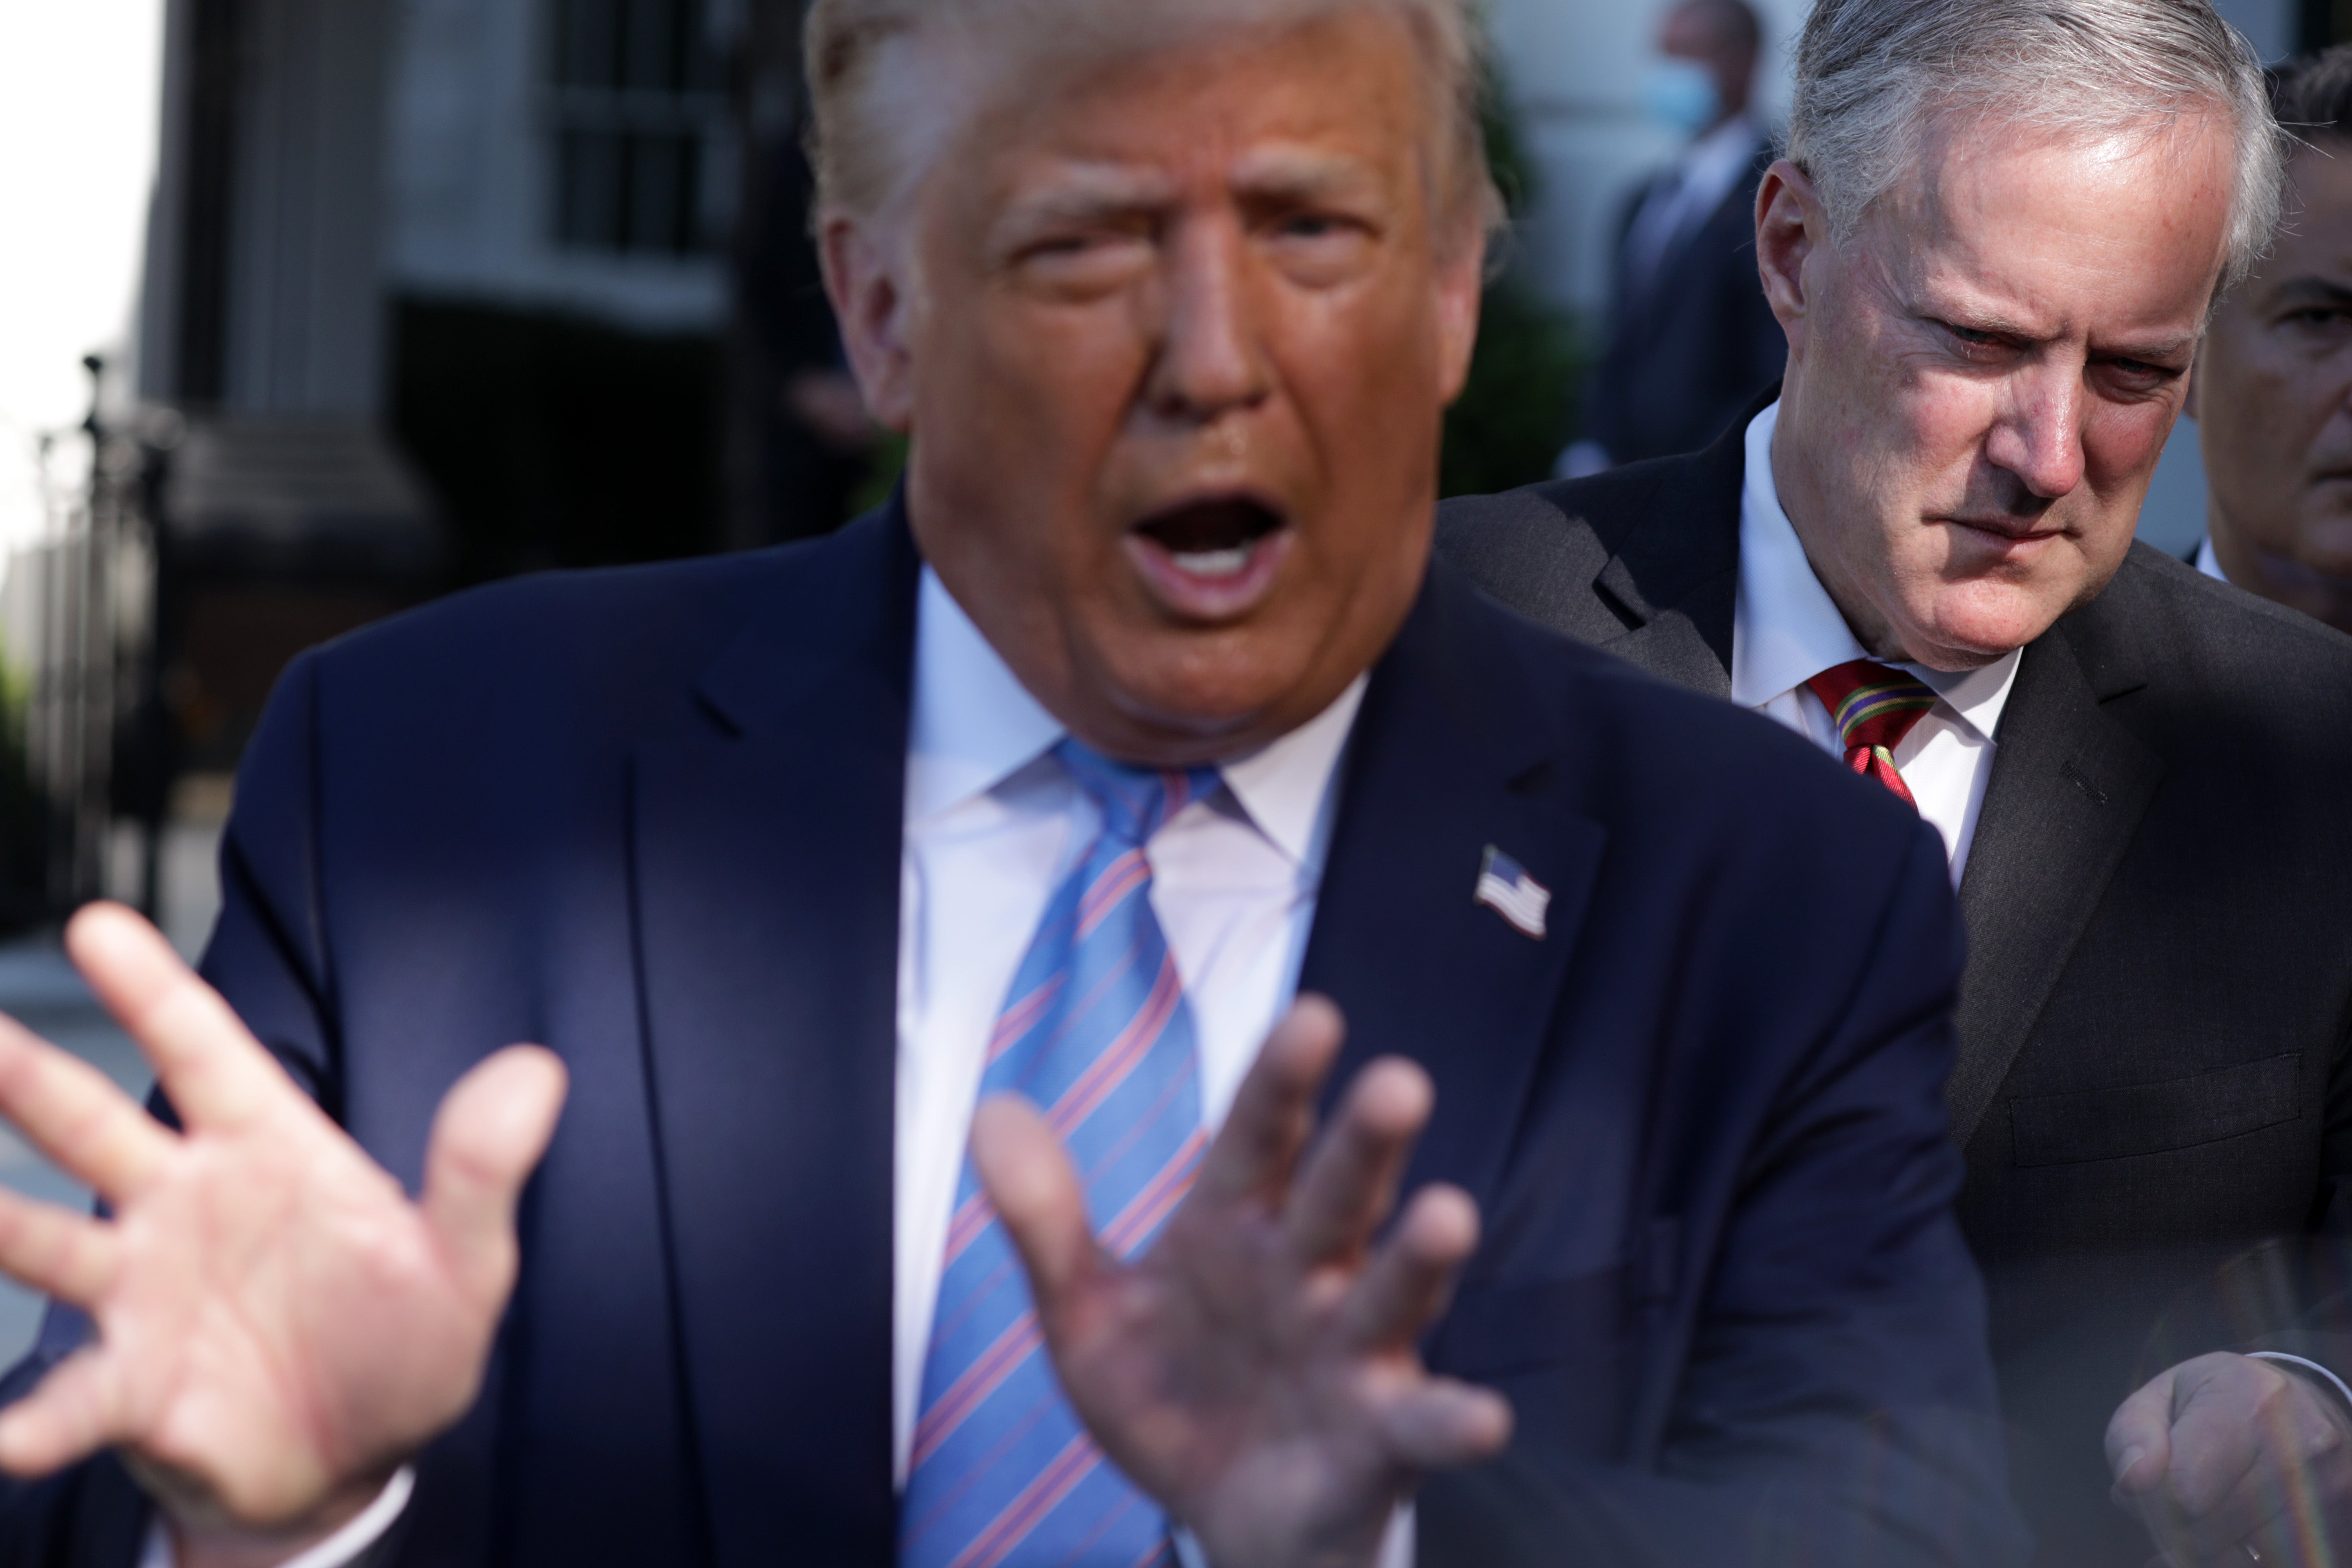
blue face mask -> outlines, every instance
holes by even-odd
[[[1685,136],[1696,135],[1716,121],[1722,103],[1714,78],[1705,68],[1685,59],[1667,58],[1654,64],[1643,81],[1643,102],[1647,114]]]

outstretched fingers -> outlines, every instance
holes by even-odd
[[[0,1110],[48,1158],[117,1205],[137,1195],[163,1166],[174,1148],[175,1137],[98,1069],[39,1039],[12,1020],[0,1016]]]
[[[113,1282],[120,1260],[119,1243],[110,1226],[89,1216],[0,1190],[0,1272],[44,1293],[79,1307],[91,1307]]]
[[[122,905],[101,902],[84,907],[67,926],[67,952],[109,1012],[142,1047],[173,1107],[188,1126],[232,1130],[249,1125],[274,1110],[311,1104],[215,992],[196,975],[148,921]]]
[[[1433,1184],[1417,1192],[1387,1243],[1378,1250],[1353,1286],[1342,1308],[1340,1330],[1349,1344],[1368,1352],[1409,1347],[1444,1309],[1457,1271],[1475,1249],[1479,1228],[1475,1205],[1466,1194],[1450,1185]]]
[[[520,1192],[549,1146],[568,1090],[568,1073],[560,1058],[541,1047],[523,1045],[500,1049],[468,1070],[446,1095],[436,1114],[427,1154],[422,1211],[463,1279],[480,1299],[501,1299],[512,1282],[516,1263],[515,1214]]]
[[[1216,1207],[1255,1197],[1279,1201],[1312,1131],[1316,1099],[1339,1052],[1346,1030],[1338,1008],[1324,997],[1305,994],[1273,1029],[1239,1089],[1223,1124],[1205,1155],[1191,1193],[1192,1203]]]
[[[994,1094],[979,1103],[971,1128],[970,1152],[975,1172],[1024,1262],[1041,1321],[1052,1335],[1085,1283],[1105,1262],[1089,1224],[1080,1179],[1050,1124],[1035,1106],[1013,1094]]]
[[[30,1395],[0,1411],[0,1469],[28,1479],[49,1474],[110,1446],[123,1436],[123,1394],[117,1363],[103,1349],[92,1347],[79,1351],[52,1370]]]
[[[1308,1156],[1286,1214],[1286,1224],[1304,1262],[1310,1266],[1352,1258],[1363,1249],[1394,1206],[1398,1187],[1415,1141],[1426,1124],[1433,1104],[1433,1091],[1425,1072],[1410,1061],[1391,1057],[1369,1065],[1349,1087],[1341,1110]]]
[[[1383,1352],[1412,1357],[1413,1342],[1444,1310],[1457,1272],[1475,1248],[1479,1233],[1476,1208],[1468,1195],[1449,1185],[1432,1185],[1416,1194],[1392,1235],[1360,1277],[1342,1310],[1341,1331],[1361,1352],[1377,1356]],[[1411,1373],[1374,1399],[1374,1417],[1396,1462],[1411,1468],[1433,1470],[1477,1462],[1500,1452],[1509,1438],[1514,1418],[1507,1400],[1494,1391],[1424,1373],[1414,1356]]]
[[[1376,1417],[1392,1459],[1405,1468],[1432,1472],[1477,1463],[1499,1454],[1509,1441],[1514,1424],[1513,1409],[1503,1394],[1451,1378],[1423,1375],[1380,1407]]]

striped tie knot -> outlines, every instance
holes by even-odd
[[[1848,765],[1855,772],[1872,776],[1916,809],[1916,803],[1895,764],[1893,752],[1938,700],[1931,688],[1909,675],[1871,660],[1853,660],[1822,672],[1806,682],[1807,688],[1822,702],[1840,735]]]
[[[1217,769],[1151,770],[1113,761],[1072,737],[1063,740],[1055,752],[1075,781],[1094,799],[1102,813],[1104,836],[1124,847],[1140,847],[1160,828],[1192,801],[1213,795],[1222,783]]]

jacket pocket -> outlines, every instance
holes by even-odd
[[[2106,1160],[2180,1149],[2236,1137],[2299,1117],[2302,1054],[2294,1052],[2171,1080],[2008,1100],[2016,1166],[2033,1166]]]

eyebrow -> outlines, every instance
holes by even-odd
[[[1139,216],[1164,209],[1177,195],[1177,185],[1158,172],[1112,163],[1066,163],[1039,189],[1011,201],[990,229],[998,247],[1043,229]],[[1379,189],[1376,170],[1350,156],[1274,148],[1241,159],[1229,175],[1228,185],[1244,200],[1306,202],[1339,199]]]
[[[2352,286],[2315,276],[2302,276],[2282,281],[2271,290],[2271,301],[2273,305],[2312,303],[2336,305],[2352,304]]]
[[[2168,340],[2100,347],[2095,344],[2094,353],[2103,356],[2156,363],[2193,351],[2200,335],[2193,333]],[[1955,312],[1940,317],[1951,325],[1971,331],[2014,338],[2028,343],[2040,343],[2051,341],[2049,336],[2000,317],[1988,313]]]
[[[1045,188],[1011,201],[994,226],[999,235],[1064,223],[1089,221],[1148,212],[1165,205],[1173,197],[1174,186],[1163,177],[1148,172],[1101,164],[1080,164],[1066,166]]]
[[[1231,185],[1245,195],[1301,200],[1331,199],[1378,189],[1380,182],[1375,169],[1359,158],[1334,153],[1277,148],[1255,153],[1240,160],[1232,174]]]

